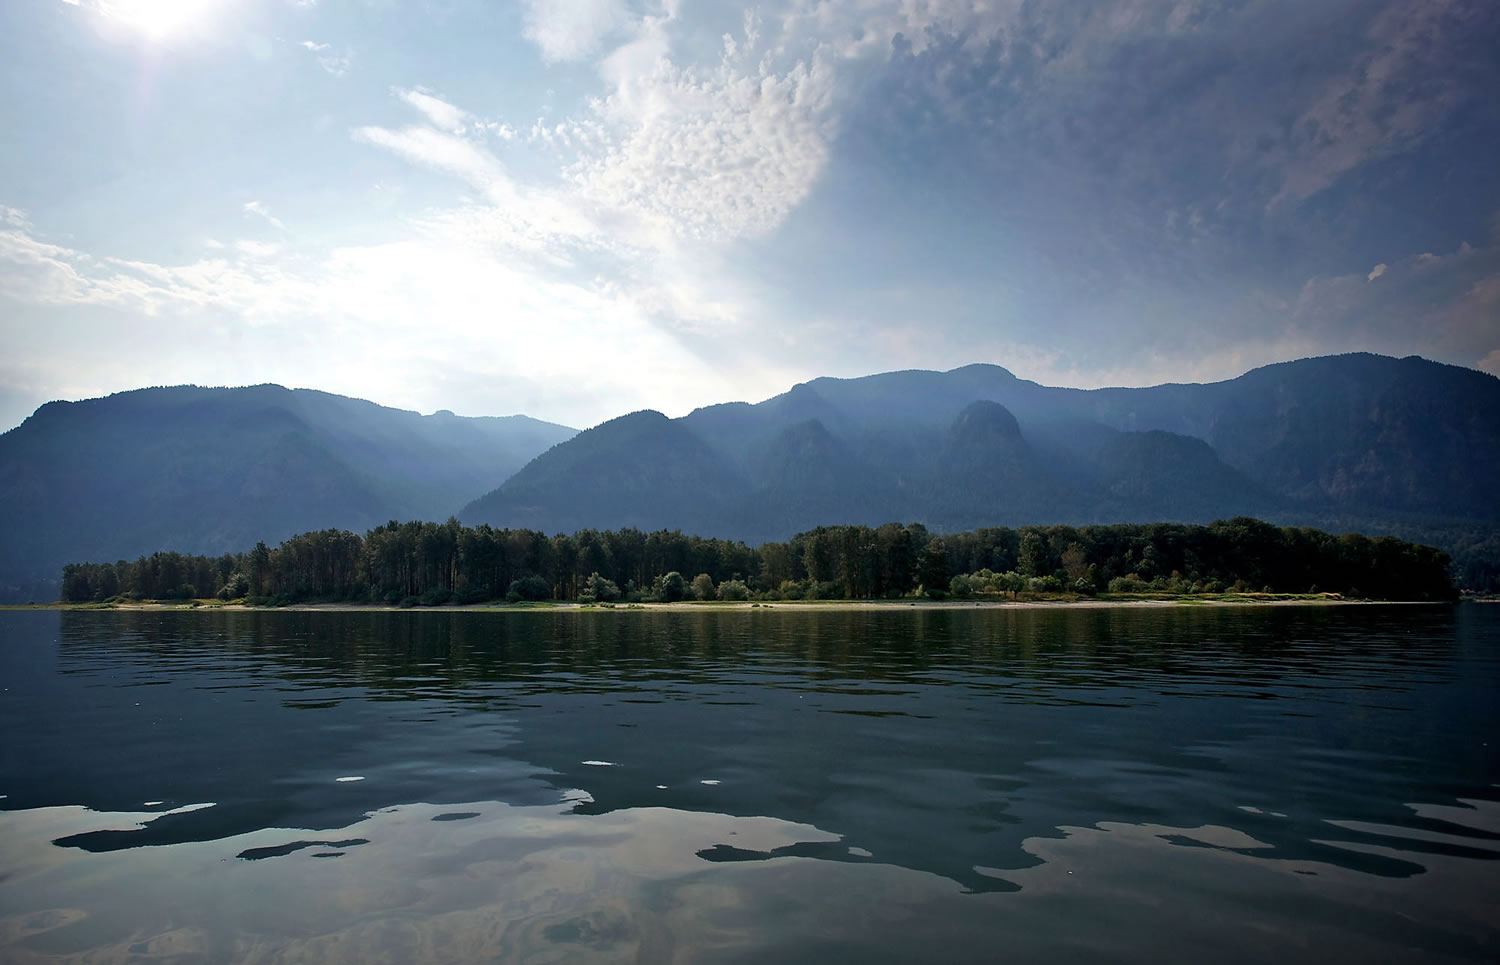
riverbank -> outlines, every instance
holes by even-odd
[[[504,602],[424,607],[402,607],[392,604],[333,602],[295,603],[277,607],[257,607],[238,602],[213,600],[9,605],[0,609],[25,610],[214,611],[243,612],[280,611],[303,612],[398,612],[402,610],[432,612],[625,612],[668,611],[679,612],[784,610],[788,611],[867,610],[1078,609],[1214,607],[1356,606],[1431,603],[1427,601],[1404,601],[1352,599],[1333,594],[1204,594],[1191,596],[1109,595],[1096,597],[1046,597],[1026,599],[921,599],[734,602],[698,601],[598,604],[571,602],[508,603]]]

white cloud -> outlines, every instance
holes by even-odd
[[[460,177],[474,187],[483,191],[498,189],[507,183],[503,170],[492,154],[483,147],[462,137],[421,126],[412,125],[398,130],[369,126],[356,128],[352,133],[355,139],[384,148],[414,163]]]
[[[651,25],[637,42],[642,49],[623,48],[605,62],[605,75],[614,77],[614,92],[596,105],[596,120],[615,139],[603,153],[581,159],[568,173],[583,195],[593,202],[652,221],[660,230],[685,239],[715,242],[766,235],[806,197],[826,161],[834,129],[832,111],[834,69],[817,54],[778,71],[748,37],[726,46],[718,62],[707,69],[680,66],[663,56]]]
[[[252,257],[265,258],[277,254],[281,249],[280,244],[260,242],[249,240],[240,240],[235,243],[236,250]]]
[[[466,111],[450,103],[419,89],[415,90],[397,89],[395,92],[400,99],[426,116],[431,124],[449,133],[458,134],[465,134],[466,127],[474,121],[473,116]]]
[[[538,47],[545,61],[552,62],[580,60],[598,50],[604,40],[626,23],[628,14],[623,0],[524,0],[525,36]]]
[[[334,77],[342,77],[350,68],[353,58],[353,52],[346,47],[341,53],[334,50],[330,43],[321,43],[310,40],[304,40],[297,45],[310,52],[324,71]]]
[[[388,150],[417,165],[457,177],[481,198],[423,218],[414,225],[430,243],[498,253],[544,277],[558,273],[635,311],[695,353],[709,357],[736,343],[736,365],[755,371],[786,370],[751,334],[765,314],[760,292],[737,276],[729,251],[734,243],[765,238],[803,201],[824,168],[835,131],[838,53],[817,38],[766,36],[756,18],[747,17],[738,36],[724,37],[705,63],[673,56],[674,9],[617,28],[625,41],[601,60],[598,70],[609,91],[579,115],[532,126],[523,146],[555,157],[557,178],[518,162],[516,175],[487,148],[485,136],[518,137],[508,126],[479,120],[471,112],[424,90],[395,89],[393,95],[422,113],[428,124],[394,128],[363,126],[350,132],[360,141]]]
[[[280,220],[272,215],[265,204],[257,200],[252,200],[243,204],[242,209],[245,214],[252,214],[261,218],[279,230],[285,230],[285,224]]]
[[[98,258],[85,252],[40,240],[24,230],[0,231],[0,294],[34,304],[108,307],[153,316],[164,308],[215,307],[233,309],[252,319],[262,309],[272,314],[285,308],[295,281],[278,267],[264,262],[231,263],[222,259],[208,259],[181,266],[168,266],[114,257]],[[252,292],[281,292],[278,298],[255,299]]]
[[[130,379],[161,382],[204,381],[203,358],[164,359],[152,335],[171,341],[213,319],[232,319],[278,332],[242,349],[261,352],[254,376],[238,369],[215,376],[228,383],[267,377],[422,408],[466,406],[472,411],[525,411],[578,424],[596,422],[629,409],[651,406],[681,414],[702,401],[785,387],[783,379],[717,372],[656,326],[632,298],[606,285],[556,278],[458,231],[444,235],[445,225],[433,224],[402,240],[333,249],[321,258],[274,262],[271,249],[242,241],[235,246],[250,257],[232,261],[215,257],[177,266],[98,256],[42,241],[19,229],[0,230],[0,294],[23,303],[72,307],[71,320],[83,309],[153,317],[152,326],[104,324],[90,345],[111,344],[110,359],[136,358]],[[78,384],[118,389],[82,372],[81,352],[67,359]],[[289,337],[295,332],[298,352],[260,351]],[[454,380],[463,384],[467,402],[446,394]],[[218,323],[201,338],[231,338]],[[594,373],[585,387],[575,381],[581,365]]]
[[[17,229],[0,249],[0,287],[18,299],[151,313],[219,311],[267,327],[306,318],[371,334],[439,385],[446,370],[467,386],[510,382],[554,400],[590,358],[611,371],[590,411],[599,416],[639,404],[669,407],[692,387],[694,402],[773,391],[837,364],[845,375],[891,367],[893,358],[925,365],[1025,358],[1033,373],[1085,385],[1153,372],[1218,377],[1245,365],[1349,345],[1352,330],[1370,346],[1410,350],[1412,326],[1427,325],[1451,358],[1494,359],[1494,303],[1500,274],[1456,253],[1402,258],[1339,279],[1319,279],[1253,317],[1272,331],[1226,350],[1211,340],[1173,348],[1179,355],[1086,369],[1062,352],[956,332],[938,333],[917,299],[909,320],[888,323],[875,313],[792,323],[736,259],[770,241],[825,174],[846,106],[867,94],[867,68],[886,62],[898,32],[919,52],[952,33],[956,50],[981,50],[1006,25],[1005,55],[1034,61],[1035,75],[1005,75],[1020,86],[991,91],[956,69],[951,91],[938,70],[932,90],[990,101],[994,121],[1024,152],[1036,130],[1062,131],[1061,116],[1089,129],[1113,107],[1097,72],[1115,65],[1123,34],[1157,39],[1200,31],[1209,5],[1137,0],[1076,19],[1051,7],[1025,21],[1020,0],[785,0],[715,42],[684,20],[672,2],[607,0],[526,0],[525,33],[549,63],[587,61],[548,91],[535,124],[485,119],[482,100],[462,106],[421,87],[392,87],[391,95],[417,112],[406,126],[353,126],[353,139],[455,180],[455,201],[394,226],[387,241],[312,254],[257,241],[238,241],[190,264],[168,266],[105,258],[40,241],[21,215],[0,208],[0,225]],[[1280,96],[1232,121],[1248,134],[1219,149],[1229,164],[1254,164],[1257,209],[1275,194],[1294,201],[1317,192],[1351,167],[1419,140],[1429,127],[1413,103],[1446,110],[1448,81],[1409,85],[1437,13],[1397,5],[1367,25],[1375,50],[1355,69],[1292,100]],[[1120,136],[1122,166],[1163,171],[1146,133]],[[1408,312],[1424,278],[1452,278],[1453,294],[1434,313]],[[1233,87],[1188,99],[1187,113],[1218,114],[1242,93]],[[1205,196],[1182,206],[1182,222],[1195,228],[1219,199]],[[705,362],[717,344],[738,355],[731,377]],[[575,80],[594,76],[598,97],[572,109]],[[932,96],[932,111],[962,111],[975,102]],[[252,200],[243,209],[284,230],[264,204]],[[333,56],[333,44],[299,41],[310,57]],[[399,371],[383,356],[366,358],[378,372]],[[1085,165],[1062,151],[1055,163]]]

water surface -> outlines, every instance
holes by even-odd
[[[1171,609],[582,612],[14,612],[0,614],[0,957],[8,961],[721,961],[1082,960],[1485,961],[1498,957],[1500,873],[1500,608],[1460,607],[1175,608]]]

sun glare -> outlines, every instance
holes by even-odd
[[[133,28],[152,40],[161,40],[181,32],[203,21],[222,0],[112,0],[103,8],[110,17]]]

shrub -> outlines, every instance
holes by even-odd
[[[587,580],[581,597],[600,602],[612,602],[620,598],[621,594],[618,585],[594,571]]]
[[[684,599],[688,591],[688,587],[680,572],[672,571],[656,578],[653,587],[653,597],[659,602],[677,602]]]
[[[507,593],[507,599],[511,602],[517,602],[522,600],[537,601],[550,599],[552,594],[551,586],[542,577],[535,575],[529,575],[512,582]]]
[[[229,578],[224,585],[218,592],[217,596],[224,600],[241,598],[247,596],[249,589],[249,580],[242,572],[235,572]]]
[[[486,601],[489,597],[488,591],[485,587],[469,586],[454,594],[454,602],[460,605],[470,605]]]
[[[750,593],[748,585],[741,580],[731,579],[722,582],[717,589],[717,599],[724,601],[745,601],[749,599]]]
[[[690,591],[693,598],[700,601],[713,600],[716,596],[716,589],[710,575],[706,573],[699,573],[691,582]]]
[[[1064,580],[1059,578],[1053,573],[1045,576],[1030,578],[1027,588],[1033,592],[1050,593],[1062,592],[1066,587]]]

